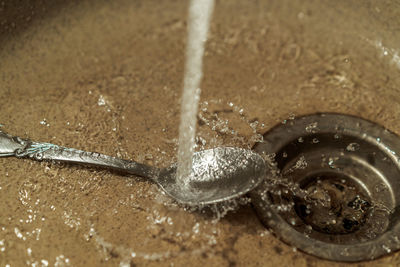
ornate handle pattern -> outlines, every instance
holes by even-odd
[[[10,156],[14,156],[18,158],[28,158],[40,161],[42,160],[62,162],[67,162],[95,166],[117,170],[122,172],[140,176],[154,180],[158,176],[160,169],[150,166],[132,161],[117,158],[94,152],[90,152],[64,147],[49,143],[34,142],[34,141],[22,139],[18,137],[13,137],[0,131],[0,157]]]

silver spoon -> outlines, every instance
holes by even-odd
[[[14,156],[18,158],[27,158],[59,162],[69,162],[102,167],[116,170],[121,172],[145,177],[158,184],[167,194],[181,203],[189,205],[203,205],[221,202],[243,195],[257,186],[264,178],[266,171],[266,165],[262,157],[253,151],[240,148],[228,147],[222,147],[201,151],[194,154],[192,161],[192,174],[184,185],[178,184],[176,180],[176,170],[177,164],[173,164],[169,167],[161,169],[132,161],[117,158],[97,153],[63,147],[48,143],[41,143],[12,136],[0,131],[0,157]]]

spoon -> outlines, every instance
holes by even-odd
[[[101,167],[116,170],[120,172],[145,177],[158,184],[166,194],[183,204],[190,205],[204,205],[222,202],[245,194],[257,186],[264,178],[266,171],[266,165],[262,157],[255,152],[241,148],[227,147],[220,147],[201,151],[194,154],[192,161],[192,173],[183,184],[178,183],[176,177],[177,164],[175,163],[168,167],[160,169],[155,167],[94,152],[90,152],[58,146],[53,144],[36,142],[30,140],[12,136],[0,131],[0,157],[14,156],[18,158],[28,158],[40,161],[68,162]]]

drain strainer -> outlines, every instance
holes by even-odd
[[[262,222],[284,241],[308,253],[327,259],[341,261],[353,261],[370,260],[400,249],[400,211],[398,207],[400,200],[400,138],[384,128],[369,121],[352,116],[335,114],[316,114],[290,120],[273,128],[264,135],[264,141],[255,145],[254,150],[271,158],[274,171],[270,174],[263,184],[251,193],[253,203]]]

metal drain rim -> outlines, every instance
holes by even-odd
[[[387,156],[398,166],[399,160],[400,144],[398,136],[382,127],[371,122],[354,116],[332,113],[320,113],[299,117],[293,120],[289,120],[284,124],[277,125],[267,132],[264,136],[264,142],[255,144],[254,149],[259,152],[275,153],[288,142],[295,140],[302,136],[308,135],[315,131],[319,133],[325,132],[353,136],[361,139],[373,144],[382,151],[386,152]],[[366,260],[371,260],[390,253],[396,250],[400,249],[400,223],[392,225],[390,229],[375,239],[351,245],[333,244],[310,238],[292,228],[274,209],[270,207],[267,199],[263,198],[260,193],[264,190],[262,185],[250,193],[253,203],[258,215],[263,223],[273,230],[273,232],[285,242],[307,253],[329,260],[352,262]],[[311,125],[315,122],[319,122],[316,127],[307,129],[307,125]],[[283,132],[286,138],[281,138]]]

